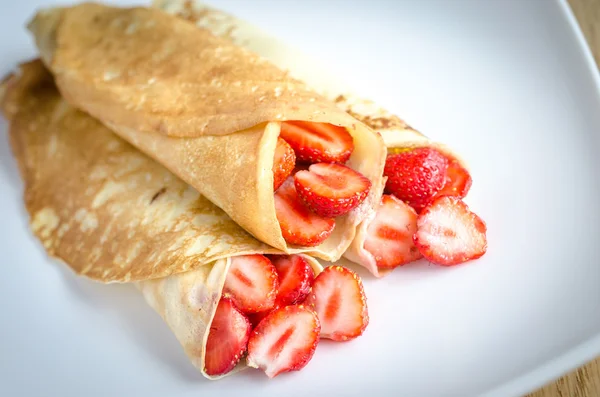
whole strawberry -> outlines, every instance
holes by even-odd
[[[441,190],[445,183],[446,173],[448,166],[448,159],[438,151],[434,149],[425,147],[402,152],[397,154],[388,155],[384,170],[384,175],[388,177],[386,185],[386,191],[392,194],[412,207],[419,212],[428,205],[436,194]]]

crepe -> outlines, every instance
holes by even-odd
[[[357,225],[375,211],[383,185],[382,174],[385,150],[381,137],[328,100],[264,59],[206,30],[197,29],[193,24],[153,8],[115,8],[88,3],[68,8],[56,8],[39,12],[29,25],[45,63],[55,76],[58,88],[68,102],[92,115],[119,135],[162,164],[226,212],[234,220],[258,239],[285,252],[306,252],[330,261],[337,260],[353,240]],[[345,127],[353,137],[355,150],[346,165],[365,175],[372,183],[371,192],[363,203],[347,214],[336,219],[336,226],[330,237],[315,248],[290,247],[284,240],[275,214],[272,169],[276,143],[283,120],[299,120],[323,122]]]
[[[321,63],[298,50],[288,45],[251,24],[219,10],[210,7],[199,1],[185,0],[154,0],[153,5],[179,17],[193,22],[198,26],[251,51],[265,58],[282,69],[288,71],[292,76],[305,82],[316,89],[320,94],[336,103],[338,107],[370,127],[381,135],[389,152],[399,148],[433,147],[452,158],[456,159],[463,168],[468,169],[465,161],[448,147],[432,140],[410,126],[401,118],[376,105],[373,101],[364,99],[352,91],[345,82],[341,81],[332,73],[322,68]],[[360,224],[353,242],[344,254],[346,258],[362,265],[377,277],[385,275],[390,270],[379,270],[372,255],[363,248],[368,228],[375,215],[371,212]],[[379,194],[384,189],[382,184]]]
[[[59,95],[51,75],[39,60],[21,65],[18,72],[8,77],[0,86],[0,104],[9,124],[10,143],[24,182],[24,199],[32,230],[50,255],[62,261],[77,274],[102,283],[132,282],[139,288],[146,300],[163,318],[178,339],[192,363],[204,374],[204,354],[209,328],[222,292],[225,278],[233,256],[257,253],[282,253],[258,241],[240,227],[221,210],[166,169],[118,137],[96,120],[71,106]],[[323,268],[312,258],[306,257],[317,274]]]

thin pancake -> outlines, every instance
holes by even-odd
[[[328,260],[337,260],[354,238],[356,227],[378,204],[377,192],[382,184],[385,148],[380,136],[335,105],[264,59],[206,30],[199,30],[193,24],[152,8],[115,8],[86,3],[70,8],[57,8],[39,12],[29,25],[45,63],[56,77],[57,85],[67,101],[95,117],[125,139],[162,164],[222,209],[239,224],[260,240],[287,252],[305,251]],[[345,127],[353,137],[355,149],[347,164],[367,177],[373,184],[373,193],[356,209],[337,219],[335,231],[323,244],[314,248],[289,247],[284,240],[275,214],[272,167],[277,138],[282,120],[304,120],[325,122]]]
[[[49,255],[59,258],[76,273],[104,283],[134,281],[150,306],[159,313],[177,338],[192,363],[209,379],[219,379],[206,375],[204,364],[208,332],[218,304],[232,256],[254,253],[277,253],[277,251],[253,239],[220,210],[161,166],[116,136],[91,117],[74,109],[60,97],[51,76],[39,60],[21,65],[19,72],[8,77],[0,86],[0,101],[4,114],[9,121],[9,138],[25,184],[25,204],[30,216],[31,227]],[[320,264],[312,258],[306,257],[316,274],[322,270]],[[245,367],[241,363],[236,370]]]
[[[463,167],[468,168],[463,159],[449,148],[430,139],[409,125],[404,120],[382,108],[372,101],[361,98],[350,90],[347,85],[322,67],[318,61],[281,41],[251,24],[219,10],[211,8],[199,1],[189,0],[154,0],[154,6],[194,23],[202,29],[206,29],[217,35],[264,57],[296,78],[300,79],[334,102],[343,110],[381,134],[387,149],[414,147],[434,147],[458,160]],[[380,272],[373,257],[364,247],[368,227],[375,214],[371,211],[357,228],[355,238],[343,256],[366,267],[377,277],[385,275],[387,271]],[[384,186],[382,182],[377,191],[372,192],[381,195]]]

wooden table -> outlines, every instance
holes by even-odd
[[[588,364],[531,394],[527,397],[600,397],[600,357]],[[598,65],[600,66],[600,0],[568,0],[588,42]]]

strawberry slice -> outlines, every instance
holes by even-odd
[[[446,171],[448,167],[448,159],[438,151],[432,148],[423,147],[387,156],[384,173],[388,178],[386,185],[386,191],[394,195],[411,206],[418,212],[422,210],[444,186]]]
[[[345,341],[361,336],[368,324],[369,320],[366,299],[361,279],[356,273],[342,266],[328,266],[315,279],[311,293],[307,299],[305,304],[314,306],[321,323],[321,338],[327,338],[337,341]]]
[[[268,258],[262,255],[257,255],[234,256],[231,260],[231,264],[225,282],[223,292],[224,296],[229,297],[239,309],[245,313],[254,313],[270,309],[274,306],[278,287],[278,277],[276,269]]]
[[[437,199],[420,214],[417,221],[417,232],[414,237],[415,244],[424,257],[436,264],[448,266],[459,264],[482,256],[487,251],[486,225],[482,219],[474,213],[470,211],[467,205],[459,199],[451,196],[444,196]]]
[[[279,305],[277,301],[276,302],[272,309],[256,313],[252,313],[248,315],[248,318],[254,329],[262,320],[263,319],[274,311],[275,311],[283,307]]]
[[[287,243],[301,246],[310,247],[318,245],[330,236],[335,226],[335,220],[331,218],[324,218],[310,211],[305,205],[299,197],[294,186],[294,177],[289,177],[279,189],[275,193],[275,205],[276,215],[279,222],[283,237]]]
[[[251,330],[251,324],[244,314],[238,310],[230,299],[226,298],[222,298],[219,303],[214,317],[211,324],[206,347],[205,366],[204,371],[211,376],[217,376],[226,374],[234,368],[240,360],[246,350]]]
[[[320,323],[315,312],[306,306],[300,305],[282,307],[272,312],[264,318],[252,332],[248,344],[247,365],[264,371],[268,377],[272,378],[283,372],[297,371],[305,367],[312,357],[319,341]]]
[[[314,273],[312,268],[306,259],[299,255],[274,255],[270,257],[272,262],[276,269],[279,276],[279,288],[277,298],[277,304],[282,306],[298,304],[303,302],[310,292],[314,277]]]
[[[390,269],[403,265],[421,258],[422,256],[413,242],[413,236],[417,230],[417,215],[414,209],[407,204],[390,195],[383,195],[374,219],[368,227],[367,234],[364,245],[365,249],[372,254],[379,268]]]
[[[443,188],[437,193],[436,198],[446,195],[449,196],[454,196],[460,198],[464,198],[470,190],[472,183],[472,179],[470,174],[465,168],[461,166],[457,159],[450,158],[446,173],[445,182]]]
[[[344,165],[332,163],[319,163],[311,165],[307,171],[298,171],[294,177],[296,191],[308,207],[317,214],[324,217],[335,217],[343,215],[355,208],[366,199],[372,183],[363,175]]]
[[[292,172],[294,169],[296,161],[296,157],[293,148],[284,140],[278,137],[275,153],[273,166],[272,170],[274,179],[274,190],[278,189]]]
[[[280,136],[294,149],[298,161],[311,163],[324,162],[330,162],[345,163],[349,158],[352,153],[354,146],[352,137],[345,128],[332,125],[327,123],[323,123],[302,121],[288,121],[281,123]]]

